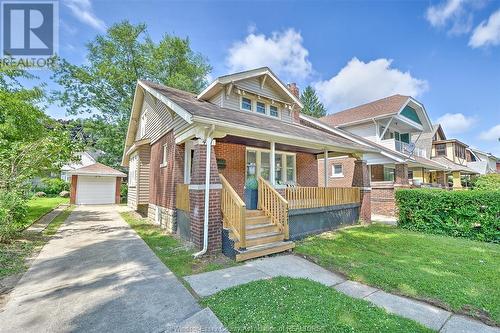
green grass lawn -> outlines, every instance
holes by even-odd
[[[69,203],[69,198],[63,198],[58,196],[56,197],[34,197],[28,201],[28,210],[27,219],[24,228],[30,225],[34,222],[39,218],[50,211],[57,206],[62,203]]]
[[[456,311],[492,320],[498,324],[500,320],[500,245],[473,241],[459,238],[432,235],[408,231],[394,227],[374,224],[366,227],[356,227],[314,236],[297,243],[295,251],[306,256],[326,268],[343,273],[351,279],[378,287],[384,290],[422,299],[438,304]]]
[[[157,256],[172,272],[178,276],[184,276],[209,271],[221,269],[236,265],[236,263],[223,255],[202,257],[202,259],[194,259],[193,255],[196,251],[183,245],[181,241],[174,237],[165,233],[160,227],[153,224],[146,218],[140,218],[136,213],[130,212],[120,213],[124,219],[138,234],[146,243]]]
[[[4,243],[0,243],[0,278],[20,273],[26,270],[26,258],[28,258],[45,244],[67,218],[70,214],[74,207],[69,207],[59,214],[41,234],[37,234],[26,232],[21,233],[18,237],[8,244]]]
[[[365,301],[349,297],[319,283],[304,279],[296,279],[280,277],[267,280],[257,281],[222,291],[201,301],[205,305],[211,308],[229,331],[234,332],[400,332],[408,333],[415,332],[433,332],[413,321],[388,313],[384,310],[376,307]]]

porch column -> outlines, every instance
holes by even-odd
[[[325,150],[324,153],[324,187],[328,187],[328,150]]]
[[[408,165],[405,163],[396,163],[395,166],[395,187],[407,187],[409,186],[408,175]]]
[[[356,160],[355,162],[353,176],[352,187],[359,187],[361,192],[360,203],[361,204],[360,208],[359,219],[364,223],[371,223],[371,193],[370,180],[369,176],[368,167],[365,160]]]
[[[460,190],[462,189],[461,178],[461,172],[459,171],[454,171],[452,172],[453,182],[453,190]]]
[[[203,249],[203,238],[205,190],[206,151],[207,147],[205,142],[198,141],[194,146],[194,152],[191,182],[189,186],[190,210],[190,224],[191,240],[198,249]],[[210,189],[208,225],[208,248],[207,253],[216,253],[221,251],[222,247],[222,223],[220,207],[221,195],[221,183],[219,177],[214,149],[212,149],[210,159]]]
[[[270,142],[270,184],[274,186],[275,184],[276,186],[275,175],[275,142]]]

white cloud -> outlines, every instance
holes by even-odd
[[[330,112],[340,110],[392,95],[397,94],[409,95],[416,97],[420,95],[429,88],[427,81],[412,77],[410,73],[401,71],[395,68],[391,68],[392,60],[383,58],[371,61],[366,63],[353,57],[335,76],[328,80],[317,82],[313,84],[319,96]]]
[[[432,26],[437,27],[441,27],[445,25],[450,20],[457,17],[462,13],[463,9],[464,0],[447,0],[447,1],[438,5],[428,7],[426,14],[426,18]]]
[[[489,45],[500,45],[500,9],[491,15],[487,21],[486,20],[482,22],[475,28],[471,37],[469,41],[469,46],[476,48]]]
[[[473,124],[478,120],[473,116],[469,117],[461,113],[447,113],[437,119],[437,123],[441,124],[446,134],[452,134],[461,133],[466,131],[470,129]]]
[[[486,131],[481,132],[479,138],[480,136],[480,139],[492,141],[493,140],[499,140],[500,136],[500,124],[497,125],[491,128]]]
[[[94,14],[90,0],[65,0],[64,4],[70,9],[72,13],[77,19],[86,24],[98,30],[103,31],[106,29],[105,23]]]
[[[281,75],[285,76],[289,76],[296,79],[303,79],[310,75],[312,71],[312,65],[308,59],[309,52],[303,45],[303,39],[300,33],[291,28],[281,32],[273,32],[269,37],[255,32],[255,27],[250,27],[248,36],[242,41],[238,41],[231,46],[227,59],[228,68],[233,72],[267,66]]]

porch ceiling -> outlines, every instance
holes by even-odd
[[[266,149],[270,149],[270,142],[268,141],[254,139],[242,137],[232,135],[228,135],[215,141],[219,142],[230,143],[244,145],[250,147],[261,148]],[[324,152],[323,150],[301,147],[279,143],[275,143],[275,149],[280,151],[293,152],[299,152],[315,154],[323,154]]]

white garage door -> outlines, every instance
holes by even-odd
[[[111,204],[115,203],[116,178],[114,177],[83,176],[78,176],[77,184],[76,199],[76,204]]]

